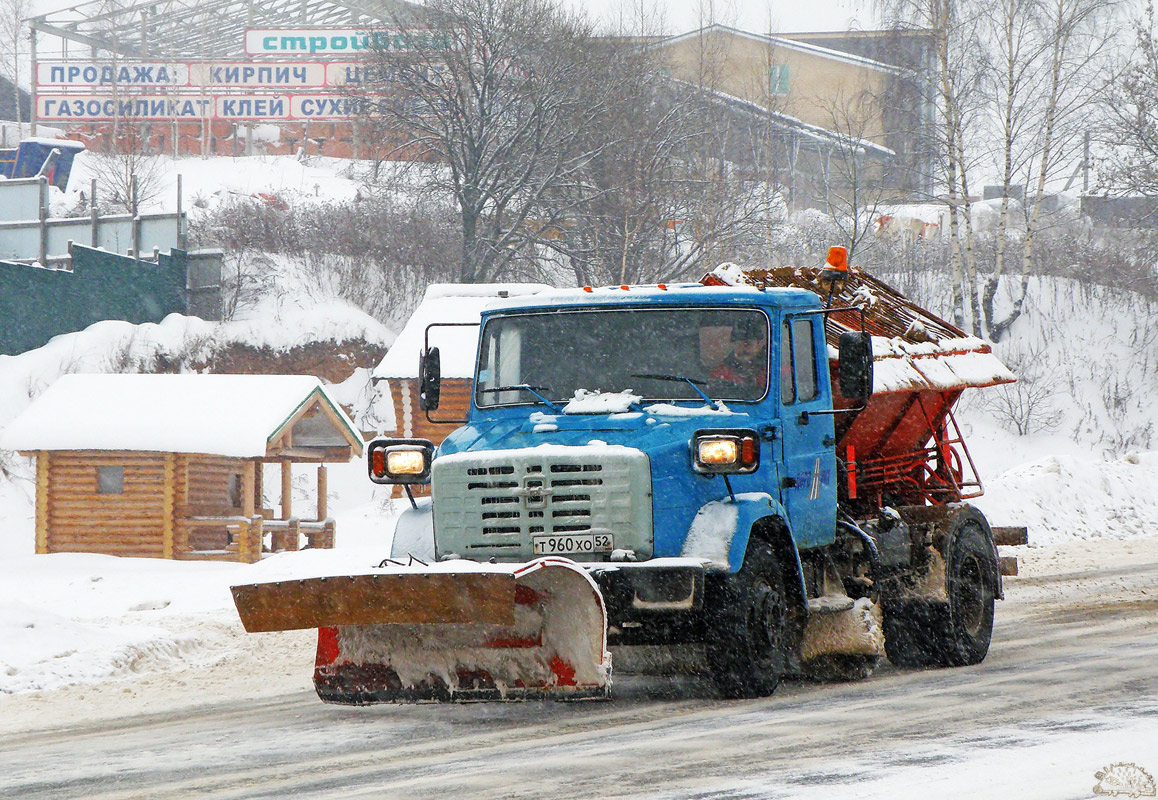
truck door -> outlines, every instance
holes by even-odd
[[[820,314],[787,316],[782,320],[780,343],[780,394],[784,466],[781,479],[781,495],[797,544],[804,547],[826,544],[833,540],[836,514],[835,459],[833,416],[814,412],[831,410],[826,346]]]

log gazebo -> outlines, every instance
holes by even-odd
[[[303,535],[309,547],[333,547],[335,526],[326,509],[326,463],[347,462],[362,455],[362,438],[351,421],[314,376],[180,374],[181,375],[64,375],[9,425],[2,446],[36,458],[36,553],[87,552],[140,557],[257,561],[264,550],[298,549]],[[293,464],[317,464],[317,502],[315,519],[302,519],[294,513],[292,498]],[[263,473],[265,464],[280,464],[280,514],[263,507]]]

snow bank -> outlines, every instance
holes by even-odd
[[[1030,546],[1046,546],[1079,539],[1124,539],[1152,535],[1158,528],[1158,494],[1154,490],[1154,474],[1158,466],[1158,451],[1142,454],[1129,454],[1123,458],[1103,461],[1067,455],[1049,456],[1014,467],[986,482],[986,495],[974,501],[993,525],[1024,525],[1028,527]]]
[[[175,562],[83,554],[60,554],[0,559],[0,694],[48,689],[210,662],[220,656],[215,643],[224,628],[235,627],[228,585],[245,567],[237,564]]]

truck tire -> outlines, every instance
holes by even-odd
[[[782,571],[771,545],[754,537],[749,543],[743,566],[738,572],[725,577],[712,601],[713,610],[710,614],[706,656],[712,677],[722,695],[729,698],[748,698],[772,695],[787,669],[790,632],[788,600]]]
[[[884,611],[885,653],[892,663],[902,667],[944,667],[972,665],[981,662],[987,654],[991,639],[995,605],[997,567],[992,546],[980,520],[973,512],[957,518],[950,541],[946,570],[946,587],[948,602],[934,602],[918,598],[895,598],[887,602]]]
[[[991,642],[996,594],[995,577],[998,571],[992,545],[978,519],[964,518],[951,542],[948,567],[947,586],[950,600],[948,610],[949,624],[943,634],[941,642],[942,663],[946,666],[964,666],[979,663],[986,657]]]

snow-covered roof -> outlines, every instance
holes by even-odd
[[[900,72],[899,68],[862,56],[784,37],[753,33],[718,23],[714,23],[708,26],[661,40],[651,45],[652,48],[663,48],[681,42],[700,37],[709,32],[719,32],[769,45],[778,48],[795,51],[876,71],[896,74]]]
[[[483,310],[499,299],[537,294],[553,288],[545,284],[520,283],[516,284],[434,284],[428,288],[422,301],[374,372],[375,377],[410,379],[417,378],[419,357],[425,346],[427,326],[436,323],[467,323],[462,327],[435,328],[430,335],[430,344],[440,350],[442,376],[448,378],[468,378],[473,376],[479,321]]]
[[[243,458],[265,457],[273,443],[293,425],[297,447],[347,448],[360,455],[361,440],[350,420],[325,391],[318,379],[310,376],[187,374],[68,374],[58,379],[9,425],[0,446],[6,449],[25,451],[62,450],[118,450],[207,454]],[[315,402],[323,406],[328,426],[297,419],[299,413]]]

